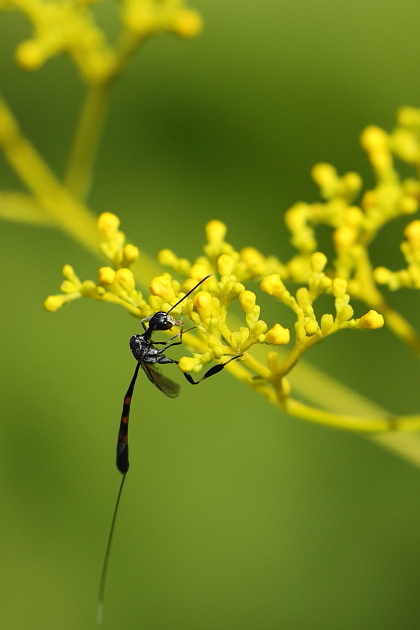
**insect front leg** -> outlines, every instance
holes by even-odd
[[[182,343],[182,337],[184,333],[189,331],[195,328],[196,327],[192,327],[184,331],[181,327],[181,330],[167,341],[165,342],[158,342],[154,341],[153,344],[156,345],[160,345],[164,346],[163,348],[159,350],[159,353],[163,353],[165,351],[170,347],[177,345],[181,345]],[[180,340],[180,341],[172,343],[170,342],[175,339],[177,338],[181,339]]]

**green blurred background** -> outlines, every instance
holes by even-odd
[[[185,383],[179,400],[168,400],[141,378],[132,403],[131,466],[119,515],[106,594],[104,628],[155,630],[284,630],[416,629],[420,627],[420,471],[362,438],[287,418],[225,373],[192,389]],[[386,3],[373,0],[302,2],[197,0],[194,4],[204,15],[205,31],[196,41],[184,42],[165,35],[147,44],[116,87],[96,168],[90,203],[96,212],[116,211],[130,240],[152,255],[165,246],[192,258],[200,253],[205,222],[215,217],[229,224],[229,240],[239,248],[250,245],[285,259],[291,253],[281,215],[294,201],[318,199],[308,171],[316,161],[332,161],[340,171],[359,170],[369,186],[372,177],[357,143],[360,131],[369,123],[391,129],[400,104],[420,106],[419,65],[420,2],[413,0]],[[99,576],[119,476],[114,467],[114,447],[122,400],[134,366],[127,342],[139,325],[121,309],[85,300],[52,315],[41,308],[44,297],[59,290],[61,265],[71,262],[83,278],[94,277],[99,262],[60,233],[2,222],[0,236],[2,279],[0,513],[0,622],[3,629],[93,629]],[[84,89],[67,59],[54,60],[37,73],[27,74],[13,66],[13,49],[30,31],[20,15],[1,13],[0,18],[1,88],[27,133],[57,173],[61,174]],[[395,413],[414,413],[419,409],[418,363],[386,330],[368,334],[344,333],[315,348],[308,360]],[[402,223],[386,229],[374,249],[375,260],[399,267]],[[418,326],[419,296],[407,292],[389,297]],[[19,186],[4,161],[0,161],[1,188]],[[97,9],[108,26],[116,6],[105,3]],[[269,302],[263,318],[272,323],[284,318]]]

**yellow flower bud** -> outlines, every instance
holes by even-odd
[[[195,283],[210,274],[210,270],[209,266],[204,264],[197,263],[192,265],[189,271],[189,275],[191,280]],[[193,285],[191,282],[191,289]]]
[[[346,294],[347,288],[347,283],[345,279],[343,278],[337,277],[332,281],[332,285],[333,295],[337,298],[341,298]]]
[[[115,278],[116,282],[126,291],[129,293],[135,288],[135,280],[132,271],[126,268],[121,268],[116,271]]]
[[[280,278],[280,274],[273,274],[263,278],[260,284],[261,289],[268,294],[276,297],[280,297],[286,292],[286,288],[284,284]]]
[[[168,267],[172,267],[176,264],[178,259],[177,258],[173,252],[169,249],[164,249],[159,252],[158,257],[159,263],[163,265]]]
[[[194,297],[194,306],[201,319],[204,320],[208,319],[211,316],[213,308],[213,301],[212,297],[210,293],[205,291],[199,291]]]
[[[53,295],[48,297],[47,298],[44,302],[44,307],[47,311],[52,312],[54,312],[58,310],[66,301],[66,296],[57,295]]]
[[[410,195],[405,195],[400,202],[400,208],[402,213],[406,215],[414,214],[418,210],[419,204],[416,198]]]
[[[242,291],[239,296],[239,302],[242,308],[245,313],[249,313],[253,311],[255,306],[256,300],[256,296],[253,292],[249,291]]]
[[[388,269],[382,266],[376,268],[373,273],[374,279],[378,284],[383,284],[385,285],[389,283],[392,277],[392,272]]]
[[[103,285],[108,285],[112,284],[115,280],[115,271],[110,267],[101,267],[98,271],[98,284]]]
[[[374,310],[371,310],[360,318],[359,323],[362,328],[369,329],[377,329],[383,327],[384,323],[384,319],[382,315],[378,313]]]
[[[250,247],[245,247],[240,252],[240,258],[246,265],[251,272],[255,275],[262,275],[266,268],[266,262],[265,258],[256,248]]]
[[[334,324],[334,319],[332,314],[323,314],[321,318],[321,330],[323,334],[327,334],[330,331]]]
[[[368,152],[387,151],[389,150],[389,137],[387,133],[380,128],[372,125],[365,128],[361,135],[360,139],[361,143],[363,149]]]
[[[343,226],[334,231],[333,236],[334,243],[337,249],[344,250],[349,248],[356,242],[358,234],[356,230],[352,227],[348,226]]]
[[[304,325],[304,328],[308,336],[311,336],[315,334],[319,331],[319,326],[317,321],[310,318],[306,318]]]
[[[234,258],[228,254],[223,254],[218,258],[217,265],[218,271],[221,276],[228,276],[232,275],[233,270],[235,263]]]
[[[240,327],[239,331],[235,331],[231,334],[230,343],[232,349],[239,351],[244,343],[249,339],[249,332],[250,334],[249,328],[245,327]]]
[[[196,359],[193,357],[182,357],[179,361],[178,365],[182,372],[188,372],[193,371],[197,364]]]
[[[98,218],[97,222],[98,228],[101,233],[105,239],[109,239],[112,236],[117,232],[120,225],[120,220],[114,213],[106,212],[101,214]]]
[[[203,23],[201,15],[196,11],[189,9],[181,10],[176,17],[173,27],[174,32],[181,37],[186,38],[191,38],[200,34],[203,28]]]
[[[290,343],[290,330],[284,327],[277,323],[266,333],[265,338],[265,342],[274,345],[284,345]]]
[[[335,167],[330,164],[326,163],[318,163],[312,168],[311,173],[312,178],[319,187],[324,188],[329,188],[336,184],[337,178],[337,173]]]
[[[131,244],[128,244],[124,246],[123,250],[123,254],[124,260],[128,263],[126,264],[131,264],[136,261],[139,257],[139,249],[135,246]]]
[[[313,271],[319,273],[323,271],[327,263],[327,257],[321,252],[315,252],[311,257],[310,262],[311,260],[311,264]]]
[[[167,275],[161,275],[153,278],[150,284],[150,292],[152,295],[159,296],[163,301],[169,302],[174,299],[175,295],[174,290],[172,286],[170,277]]]
[[[16,63],[25,70],[30,71],[38,69],[46,60],[46,53],[37,41],[28,40],[21,43],[16,50],[15,55]]]
[[[62,271],[63,276],[68,280],[73,283],[80,283],[80,281],[74,270],[72,266],[68,264],[67,264],[63,266]]]
[[[346,190],[354,194],[358,192],[361,188],[363,183],[361,177],[358,173],[354,172],[347,172],[343,177],[343,182],[345,186]]]
[[[407,240],[409,241],[410,245],[416,248],[420,247],[420,220],[415,220],[406,226],[404,230],[404,234]]]
[[[60,286],[60,290],[64,293],[72,293],[78,290],[78,287],[72,282],[68,280],[64,280],[61,284]]]
[[[341,323],[349,320],[353,317],[354,313],[354,311],[352,307],[348,304],[344,304],[342,307],[337,310],[337,320]]]
[[[397,116],[397,120],[399,125],[410,128],[415,129],[420,127],[420,110],[409,106],[404,106],[398,109]]]
[[[222,222],[217,220],[213,220],[208,223],[207,224],[205,229],[208,242],[213,243],[223,241],[226,235],[227,230],[227,226]]]

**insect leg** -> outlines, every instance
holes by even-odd
[[[238,356],[234,356],[222,363],[217,364],[210,368],[199,380],[195,381],[192,376],[188,371],[183,373],[184,376],[190,384],[194,385],[198,384],[204,380],[218,373],[229,363],[234,360],[238,359],[240,355]]]
[[[195,381],[192,376],[189,372],[183,372],[184,376],[190,384],[194,385],[198,384],[204,380],[216,374],[222,370],[227,364],[234,360],[238,359],[241,355],[235,355],[226,361],[222,363],[217,364],[211,367],[199,380]],[[175,360],[168,357],[160,356],[157,362],[160,364],[169,363],[178,364],[179,362]],[[179,345],[177,344],[170,344],[173,345]]]
[[[181,329],[181,331],[176,334],[167,341],[165,342],[158,342],[154,341],[152,345],[160,345],[164,346],[163,348],[159,350],[159,354],[164,352],[165,351],[170,347],[177,345],[181,345],[182,343],[182,337],[185,332],[189,332],[191,330],[195,328],[196,327],[192,327],[186,330]],[[180,338],[180,341],[172,343],[170,343],[173,339],[177,339],[175,338]]]
[[[120,424],[117,441],[116,454],[116,464],[119,471],[124,475],[126,474],[129,468],[128,451],[128,427],[131,401],[135,384],[140,366],[140,362],[138,362],[135,369],[134,374],[124,398],[123,406]]]

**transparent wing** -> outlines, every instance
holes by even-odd
[[[178,396],[180,391],[180,385],[176,383],[161,373],[159,369],[154,364],[146,363],[141,363],[141,367],[150,381],[162,392],[169,397],[174,398]]]

